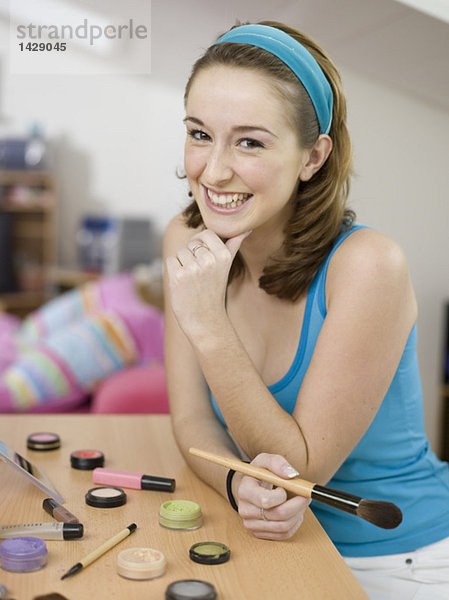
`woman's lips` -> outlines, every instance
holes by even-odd
[[[215,192],[204,186],[203,185],[205,199],[207,206],[216,212],[223,214],[232,214],[241,211],[253,194],[235,192],[231,193],[221,193]]]

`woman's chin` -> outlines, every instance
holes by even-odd
[[[214,232],[218,236],[223,239],[228,239],[242,233],[241,228],[234,225],[223,223],[223,219],[212,219],[204,215],[203,218],[203,222],[206,228]]]
[[[239,228],[235,228],[217,227],[216,224],[209,224],[205,223],[206,228],[212,231],[219,237],[223,240],[226,240],[236,236],[244,232]]]

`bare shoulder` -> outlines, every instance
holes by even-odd
[[[388,297],[407,298],[413,313],[416,309],[416,302],[410,276],[406,257],[404,251],[398,243],[386,235],[375,230],[366,228],[355,231],[342,242],[335,252],[330,262],[326,285],[326,295],[331,299],[334,295],[343,296],[354,293],[369,294],[372,299],[382,303]]]
[[[396,241],[384,234],[375,230],[366,228],[357,230],[347,237],[338,248],[330,262],[329,273],[333,272],[350,275],[351,272],[356,277],[377,277],[384,278],[395,277],[408,274],[407,260],[404,251]]]
[[[189,228],[182,213],[180,213],[172,218],[165,230],[163,240],[164,256],[174,255],[178,249],[186,245],[189,240],[197,233],[196,229]]]

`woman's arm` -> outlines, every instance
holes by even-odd
[[[307,459],[311,473],[324,482],[330,478],[362,437],[374,418],[390,385],[401,359],[408,336],[417,317],[417,305],[405,257],[399,245],[375,230],[364,229],[353,233],[341,245],[330,262],[326,285],[327,314],[308,369],[301,388],[294,415],[304,433],[307,446]]]
[[[238,450],[226,430],[220,422],[213,411],[206,382],[198,362],[194,349],[175,318],[171,304],[167,278],[164,275],[165,317],[165,360],[172,426],[177,443],[185,459],[198,475],[202,479],[215,488],[220,493],[226,497],[225,479],[226,475],[223,469],[193,457],[188,451],[190,446],[213,450],[227,456],[240,457]],[[164,258],[176,255],[178,249],[186,245],[195,231],[187,230],[180,217],[176,217],[168,226],[164,236]]]
[[[222,496],[227,497],[226,486],[227,471],[206,461],[194,457],[187,451],[191,445],[216,452],[223,455],[240,457],[239,451],[213,411],[205,379],[201,371],[194,349],[174,316],[171,306],[169,286],[166,276],[164,279],[166,303],[165,358],[172,424],[177,443],[185,459],[200,478],[216,489]],[[286,491],[280,488],[269,489],[255,479],[236,473],[232,482],[232,490],[239,506],[239,512],[245,526],[257,537],[268,539],[284,539],[292,536],[302,523],[304,511],[310,502],[306,499],[298,497],[287,500]],[[181,220],[177,217],[168,226],[164,239],[164,256],[168,257],[176,254],[180,246],[187,243],[192,235],[192,231],[187,231]],[[255,458],[255,464],[268,468],[280,476],[287,478],[292,476],[291,467],[283,457],[264,454]],[[260,510],[263,506],[266,517],[262,519]]]
[[[326,287],[327,315],[293,415],[287,414],[277,403],[265,385],[242,344],[227,315],[224,303],[225,287],[233,252],[211,230],[196,234],[196,238],[206,242],[209,250],[202,249],[194,259],[187,247],[177,253],[183,266],[174,257],[167,266],[170,280],[169,291],[176,318],[193,348],[197,363],[212,391],[233,437],[251,458],[262,452],[283,455],[306,478],[320,483],[328,481],[361,438],[373,419],[391,382],[416,315],[416,305],[404,256],[395,243],[375,231],[363,230],[354,233],[339,247],[330,263]]]

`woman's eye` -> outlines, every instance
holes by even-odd
[[[249,149],[258,148],[264,148],[264,145],[260,142],[254,139],[249,138],[245,138],[245,139],[240,140],[239,145],[240,145],[245,148]]]
[[[210,139],[208,135],[203,131],[201,130],[196,129],[192,130],[188,130],[188,135],[192,138],[199,141],[207,141]]]

